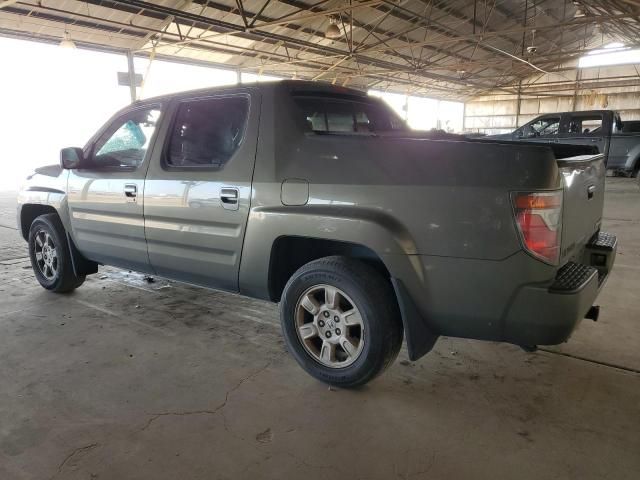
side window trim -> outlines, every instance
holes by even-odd
[[[126,107],[110,118],[93,137],[84,148],[85,152],[86,158],[92,158],[95,153],[95,149],[97,144],[115,123],[134,112],[142,110],[151,110],[156,109],[160,111],[160,115],[151,138],[150,137],[148,147],[142,160],[138,166],[134,167],[125,167],[107,166],[100,168],[89,168],[84,170],[119,171],[125,171],[130,172],[137,171],[148,163],[155,143],[157,139],[159,127],[163,119],[166,108],[166,104],[154,102],[155,103],[142,104]],[[112,134],[116,132],[117,128]]]
[[[160,167],[165,171],[220,171],[223,166],[195,165],[172,165],[168,160],[170,145],[180,109],[182,105],[199,101],[214,100],[229,98],[244,98],[247,102],[247,111],[242,128],[241,137],[237,147],[225,164],[231,162],[240,150],[245,142],[250,118],[252,111],[252,101],[250,93],[220,93],[222,94],[179,98],[175,100],[170,111],[171,116],[165,136],[160,159]]]

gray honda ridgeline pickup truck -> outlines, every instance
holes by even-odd
[[[582,318],[597,318],[598,308],[592,305],[613,266],[617,238],[601,230],[605,173],[604,158],[591,147],[472,140],[450,135],[435,136],[411,131],[383,102],[358,91],[309,82],[285,81],[278,83],[193,91],[136,102],[111,118],[83,148],[64,148],[58,165],[38,169],[19,192],[18,223],[28,248],[36,279],[47,290],[69,293],[102,265],[110,265],[280,303],[282,330],[289,350],[305,371],[328,384],[347,387],[365,384],[393,362],[405,337],[410,359],[416,360],[430,351],[439,335],[508,342],[527,348],[565,342]]]

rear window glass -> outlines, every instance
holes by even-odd
[[[372,101],[358,101],[302,97],[295,100],[301,110],[306,124],[309,130],[317,132],[366,133],[406,130],[407,128],[403,121],[389,108],[385,105]]]

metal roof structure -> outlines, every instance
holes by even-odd
[[[607,42],[620,41],[629,46],[640,44],[640,0],[253,0],[84,0],[0,0],[0,35],[59,43],[67,35],[77,46],[110,51],[130,51],[137,55],[215,65],[249,72],[332,82],[337,84],[454,99],[464,99],[492,91],[515,92],[518,82],[535,74],[551,72]],[[338,38],[328,38],[327,30],[331,24],[339,28]]]

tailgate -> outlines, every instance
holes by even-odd
[[[603,154],[583,155],[556,160],[563,179],[563,186],[564,190],[563,203],[560,266],[571,260],[576,261],[581,258],[585,246],[600,228],[604,202],[604,192],[606,168]]]

